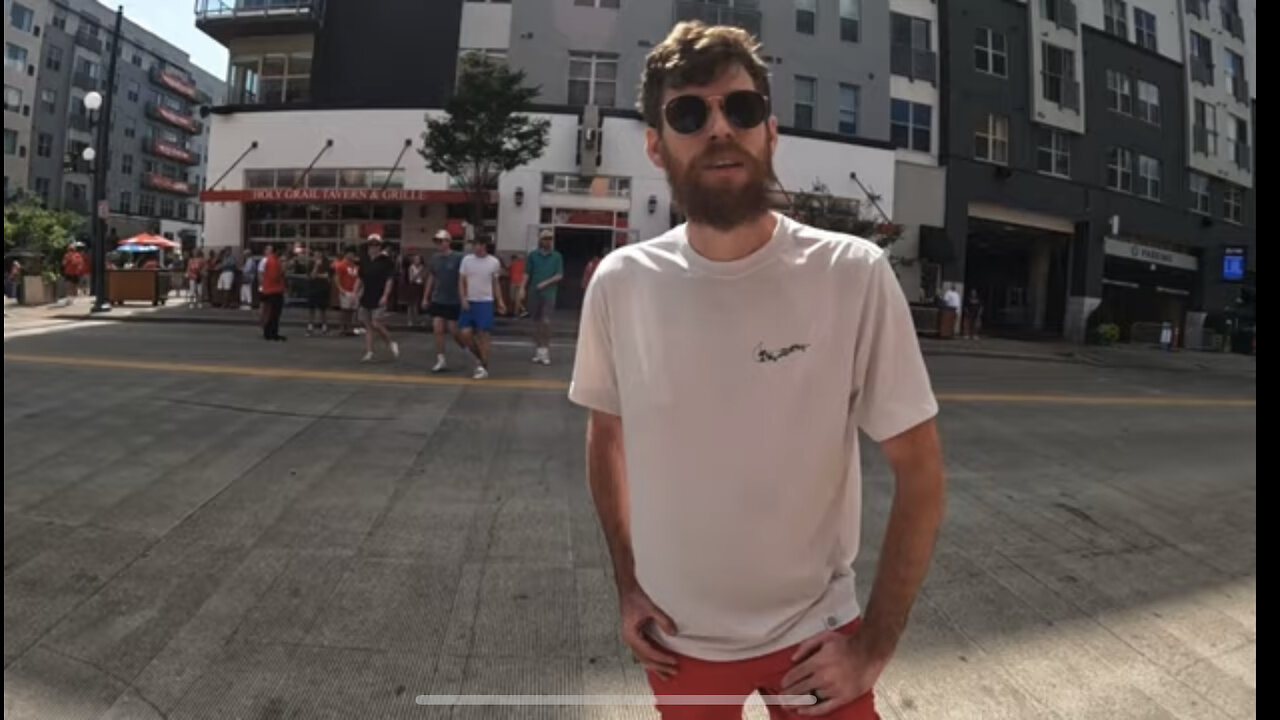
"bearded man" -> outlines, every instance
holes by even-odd
[[[620,603],[622,637],[644,666],[660,712],[666,718],[741,718],[742,704],[755,691],[764,696],[774,717],[805,715],[863,719],[877,717],[872,689],[893,655],[931,558],[944,507],[944,472],[935,420],[937,407],[907,304],[885,251],[867,240],[808,227],[769,209],[773,156],[779,143],[767,72],[752,38],[741,29],[681,22],[646,59],[641,92],[648,156],[668,177],[673,198],[688,221],[656,238],[616,250],[603,258],[586,292],[569,398],[589,410],[587,448],[589,484],[611,555]],[[859,431],[880,445],[896,478],[895,493],[876,578],[864,611],[856,596],[853,564],[859,547],[861,503]]]

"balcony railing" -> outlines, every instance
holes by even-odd
[[[99,80],[95,77],[87,73],[76,71],[72,77],[72,85],[76,88],[86,91],[90,91],[99,90],[100,86]]]
[[[1222,20],[1224,29],[1235,38],[1242,40],[1245,38],[1243,20],[1240,14],[1226,11],[1225,8],[1222,13]]]
[[[193,102],[200,102],[200,93],[192,81],[172,69],[162,69],[154,66],[150,74],[151,82]]]
[[[1214,66],[1202,60],[1193,59],[1190,64],[1190,68],[1192,80],[1208,86],[1214,86]]]
[[[325,0],[195,0],[195,10],[197,28],[224,44],[237,37],[315,33],[323,22]]]
[[[189,115],[184,114],[162,104],[152,102],[147,104],[147,113],[149,117],[159,120],[193,135],[197,135],[203,132],[203,124]]]
[[[143,181],[143,185],[148,188],[168,193],[185,196],[190,196],[195,194],[195,189],[191,184],[181,180],[177,180],[155,172],[144,175]]]
[[[1233,96],[1242,103],[1248,104],[1250,100],[1248,82],[1242,77],[1238,75],[1232,77],[1230,83]]]
[[[1252,156],[1250,148],[1246,142],[1240,141],[1233,142],[1233,158],[1237,166],[1247,171],[1251,170],[1251,164]]]
[[[1061,108],[1079,111],[1080,107],[1080,83],[1076,79],[1052,74],[1047,71],[1041,71],[1043,88],[1042,97],[1049,102],[1054,102]],[[1056,81],[1060,88],[1055,99],[1050,92],[1051,81]]]
[[[742,28],[758,39],[761,38],[762,14],[759,8],[741,3],[736,7],[693,0],[676,0],[674,7],[675,21],[692,20],[700,20],[710,25],[728,25]]]
[[[930,50],[917,48],[903,44],[893,44],[891,48],[891,74],[927,82],[936,83],[937,77],[937,54]]]
[[[1204,154],[1210,154],[1209,141],[1211,136],[1209,130],[1203,126],[1193,126],[1193,151]]]
[[[89,34],[87,31],[81,30],[75,34],[75,43],[96,53],[101,54],[104,48],[104,42],[100,37]]]
[[[193,152],[179,145],[159,139],[154,139],[144,144],[145,149],[152,155],[188,165],[199,165],[200,157]]]
[[[1060,28],[1073,32],[1078,32],[1078,9],[1074,0],[1045,0],[1049,11],[1049,19]]]
[[[69,118],[68,124],[71,129],[87,133],[93,130],[91,123],[88,117],[84,115],[71,115]]]

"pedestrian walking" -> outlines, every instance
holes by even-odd
[[[476,362],[473,379],[483,379],[489,377],[489,354],[490,334],[494,325],[495,311],[505,314],[505,306],[501,293],[499,280],[502,268],[498,258],[489,253],[487,241],[481,237],[474,244],[473,253],[464,258],[459,267],[459,276],[461,311],[458,321],[459,333],[457,340],[464,349],[471,353]]]
[[[770,111],[769,69],[751,36],[742,29],[681,22],[649,53],[643,69],[641,94],[648,156],[664,172],[686,222],[649,241],[620,248],[603,257],[586,292],[569,398],[588,409],[588,480],[613,563],[625,642],[645,666],[656,704],[664,718],[740,718],[744,700],[758,690],[775,718],[787,711],[846,720],[875,719],[874,687],[893,655],[929,563],[944,509],[944,475],[934,418],[938,411],[910,312],[886,251],[863,239],[807,226],[769,209],[778,126]],[[881,446],[897,484],[870,599],[859,603],[852,566],[859,551],[862,489],[859,437],[863,433]],[[681,704],[679,696],[719,695],[724,704]]]
[[[527,256],[523,283],[529,287],[521,289],[522,295],[527,298],[527,308],[532,319],[535,350],[532,362],[550,366],[550,344],[552,315],[556,304],[558,290],[564,276],[564,262],[560,252],[554,250],[554,232],[548,228],[539,233],[538,248]]]
[[[365,330],[365,352],[361,362],[371,362],[374,358],[374,344],[375,334],[384,342],[394,357],[399,358],[399,345],[391,339],[385,320],[397,264],[386,252],[380,234],[371,234],[367,241],[367,259],[360,265],[359,286],[359,318]]]
[[[461,299],[459,293],[459,275],[463,254],[452,251],[452,238],[448,231],[441,229],[435,235],[437,251],[431,259],[427,281],[423,292],[427,305],[427,314],[431,316],[436,359],[431,371],[438,373],[447,370],[447,337],[458,337],[458,321],[461,311]]]

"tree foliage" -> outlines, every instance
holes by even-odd
[[[457,88],[445,107],[447,117],[439,119],[428,119],[422,147],[418,151],[433,172],[448,174],[467,193],[472,205],[472,222],[478,225],[483,221],[483,203],[487,191],[495,188],[500,174],[524,165],[541,156],[548,144],[549,120],[531,118],[526,114],[530,105],[539,95],[539,89],[525,86],[525,74],[477,53],[470,53],[462,58]]]
[[[37,198],[26,196],[16,199],[5,206],[4,248],[6,256],[16,251],[28,251],[38,256],[46,272],[56,272],[60,265],[62,256],[66,249],[76,238],[76,234],[85,227],[86,218],[74,212],[46,209]]]
[[[833,196],[827,186],[820,181],[815,181],[811,189],[794,194],[791,199],[792,217],[801,222],[820,229],[830,230],[860,237],[874,242],[882,248],[887,248],[901,238],[903,227],[881,217],[875,206],[881,198],[873,193],[865,203],[854,199]]]

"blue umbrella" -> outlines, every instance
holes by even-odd
[[[139,253],[143,253],[158,252],[159,248],[155,246],[128,243],[118,246],[119,251]]]

